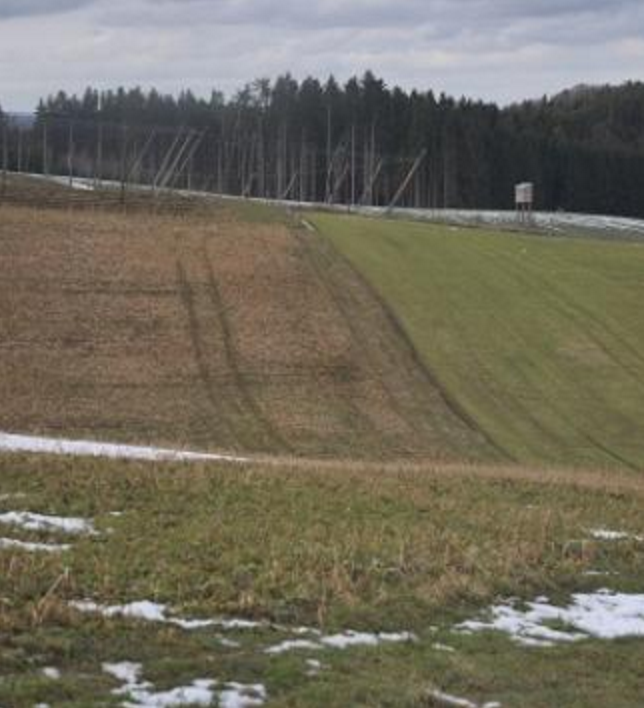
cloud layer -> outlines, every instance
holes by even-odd
[[[202,94],[214,87],[232,91],[251,79],[291,71],[295,76],[335,74],[341,80],[370,68],[390,83],[506,102],[552,92],[579,82],[594,83],[642,78],[644,62],[644,4],[639,0],[482,0],[332,0],[304,3],[299,0],[285,0],[277,6],[272,0],[3,0],[0,4],[0,104],[17,108],[31,108],[39,97],[61,88],[78,92],[87,84],[106,86],[138,84],[173,91],[189,87]]]

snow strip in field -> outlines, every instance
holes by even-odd
[[[161,604],[146,600],[134,602],[122,605],[101,605],[90,600],[70,602],[70,606],[80,612],[95,613],[107,617],[119,617],[144,621],[171,624],[186,630],[194,630],[211,627],[226,631],[268,629],[299,635],[313,635],[318,636],[322,633],[317,629],[310,627],[289,627],[264,621],[257,621],[240,618],[229,618],[189,619],[175,617],[167,605]],[[226,643],[221,639],[222,644]]]
[[[497,702],[489,702],[482,704],[475,703],[467,699],[454,696],[439,690],[434,690],[429,693],[429,697],[435,702],[445,706],[453,706],[457,708],[501,708],[501,704]]]
[[[598,540],[612,541],[625,540],[634,540],[640,542],[644,542],[644,536],[636,535],[627,532],[611,530],[603,528],[599,528],[597,529],[591,529],[590,532],[592,538]]]
[[[0,524],[13,525],[31,531],[57,532],[74,535],[86,534],[89,535],[97,535],[92,521],[81,518],[50,516],[23,511],[21,512],[9,512],[0,514]]]
[[[37,553],[39,552],[52,553],[61,553],[70,550],[71,546],[63,544],[50,544],[25,542],[13,539],[5,538],[0,538],[0,550],[5,549]]]
[[[455,630],[466,633],[494,630],[506,633],[517,643],[528,646],[552,646],[557,643],[578,641],[589,638],[608,639],[636,636],[644,636],[644,594],[615,593],[608,590],[601,590],[594,593],[572,595],[572,603],[567,607],[560,607],[549,604],[546,600],[527,603],[527,609],[523,610],[509,605],[499,605],[490,609],[491,619],[467,621],[457,626]],[[574,632],[551,628],[548,623],[569,626]]]
[[[110,618],[119,617],[144,621],[175,625],[188,631],[211,627],[223,630],[248,630],[268,628],[300,636],[304,634],[311,635],[306,639],[287,639],[264,650],[265,654],[276,655],[295,650],[304,650],[345,649],[357,646],[376,646],[387,643],[398,643],[416,641],[416,636],[410,632],[388,633],[374,633],[358,632],[350,630],[332,635],[323,635],[318,629],[303,627],[288,627],[267,623],[235,618],[189,619],[174,617],[166,605],[145,600],[122,605],[104,606],[89,600],[69,602],[72,608],[81,612],[98,614]]]
[[[416,637],[411,632],[388,633],[371,633],[348,630],[342,633],[326,636],[321,636],[315,640],[287,640],[272,646],[264,650],[266,654],[277,655],[300,649],[320,651],[327,648],[342,649],[359,646],[375,647],[387,643],[399,643],[415,641]]]
[[[161,448],[107,443],[92,441],[77,441],[62,439],[4,433],[0,433],[0,451],[9,452],[23,452],[78,456],[103,457],[115,459],[143,460],[156,461],[210,461],[247,462],[246,458],[216,454],[184,451]]]
[[[210,706],[217,698],[217,704],[222,708],[250,708],[263,705],[267,698],[266,688],[260,684],[247,685],[234,682],[222,684],[222,688],[218,690],[219,682],[211,679],[197,679],[188,686],[180,687],[164,692],[155,692],[152,684],[141,680],[142,665],[130,662],[103,664],[103,671],[124,685],[113,691],[113,695],[126,696],[133,701],[125,703],[126,708],[167,708],[186,705]]]
[[[185,619],[174,617],[169,614],[169,608],[165,605],[145,600],[122,605],[104,606],[88,600],[84,601],[72,601],[69,606],[81,612],[98,614],[109,618],[118,617],[153,622],[171,624],[187,630],[192,630],[210,627],[216,627],[228,630],[251,629],[262,627],[261,623],[249,620],[233,618],[229,619],[220,618],[212,619]]]

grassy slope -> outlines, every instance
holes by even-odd
[[[505,707],[637,705],[644,641],[589,642],[543,650],[518,649],[503,636],[457,636],[449,628],[501,594],[531,598],[542,591],[565,600],[567,591],[611,586],[615,590],[636,591],[644,578],[644,544],[632,541],[589,544],[584,557],[567,549],[570,539],[588,538],[589,528],[604,527],[643,533],[644,481],[624,475],[548,474],[505,468],[359,466],[355,465],[240,467],[124,464],[116,462],[7,456],[0,458],[0,495],[20,493],[26,496],[0,500],[0,511],[23,510],[94,518],[100,535],[73,542],[72,551],[61,557],[40,557],[9,550],[0,551],[0,704],[23,708],[44,700],[54,706],[107,705],[114,684],[101,671],[101,662],[134,661],[144,664],[146,677],[160,689],[189,683],[197,677],[265,683],[275,706],[424,706],[424,692],[435,687],[478,701],[499,700]],[[325,630],[414,630],[420,639],[416,644],[344,651],[303,651],[270,658],[261,651],[289,635],[278,629],[226,633],[242,644],[236,648],[220,646],[216,629],[188,633],[175,628],[82,616],[68,610],[67,601],[89,597],[105,604],[147,599],[170,603],[186,616],[230,615],[269,619],[281,624],[322,626]],[[52,540],[51,536],[2,527],[0,535],[27,540]],[[306,677],[305,658],[318,658],[326,667],[317,678]],[[40,674],[46,665],[60,668],[63,679],[55,683]],[[589,568],[612,571],[610,578],[585,575]],[[435,649],[437,641],[455,648],[454,654]]]
[[[494,455],[485,441],[455,413],[423,371],[370,288],[319,238],[306,238],[283,213],[258,205],[168,199],[156,213],[148,195],[128,195],[125,215],[111,193],[75,192],[47,184],[18,181],[5,200],[41,197],[50,208],[38,210],[1,203],[0,234],[4,251],[0,271],[0,430],[102,438],[251,452],[375,458],[411,455],[438,458],[488,458]]]
[[[644,245],[585,240],[553,239],[409,223],[318,215],[313,221],[367,277],[392,307],[430,368],[448,390],[492,439],[517,460],[575,464],[643,466],[644,462],[644,439],[641,422],[644,418]]]

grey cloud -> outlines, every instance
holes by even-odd
[[[71,10],[84,6],[91,5],[95,0],[2,0],[0,3],[0,20],[17,17],[59,14]]]
[[[615,81],[641,77],[642,44],[636,44],[644,34],[644,4],[639,0],[449,0],[283,0],[279,5],[270,0],[27,0],[0,0],[0,103],[24,108],[34,104],[38,97],[61,88],[79,91],[89,83],[103,87],[139,84],[174,91],[187,87],[206,95],[213,86],[232,92],[245,82],[261,75],[273,77],[288,70],[301,79],[309,73],[322,78],[333,72],[341,81],[370,68],[390,83],[504,101],[552,92],[575,83]],[[18,12],[29,16],[20,21],[20,32],[2,18]],[[39,52],[30,49],[38,35]],[[86,11],[56,15],[75,8]]]
[[[277,6],[273,0],[145,0],[138,7],[138,13],[152,23],[169,18],[187,23],[205,21],[233,24],[273,25],[309,29],[351,27],[375,27],[416,26],[420,24],[445,25],[495,22],[502,23],[520,20],[540,20],[568,16],[581,13],[606,16],[628,7],[636,9],[641,5],[640,0],[612,0],[609,4],[603,0],[488,0],[399,0],[395,3],[388,0],[321,0],[307,3],[300,0],[284,0]],[[137,3],[133,2],[127,6],[136,8]]]

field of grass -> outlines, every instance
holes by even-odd
[[[644,307],[644,244],[563,238],[550,238],[472,229],[320,214],[311,219],[367,278],[391,307],[428,367],[449,395],[510,458],[524,462],[641,468],[644,464]]]
[[[43,701],[55,706],[119,705],[118,683],[101,669],[104,663],[133,662],[142,664],[145,678],[161,691],[189,684],[196,678],[264,685],[271,706],[430,706],[429,692],[437,689],[478,702],[500,701],[503,706],[635,706],[642,693],[643,640],[588,641],[549,648],[521,648],[499,634],[462,635],[453,631],[455,623],[472,616],[501,595],[530,599],[543,592],[564,603],[570,592],[600,588],[636,592],[644,579],[644,543],[636,541],[589,541],[581,554],[578,543],[598,527],[637,533],[644,531],[644,481],[626,474],[539,472],[518,468],[290,463],[246,466],[150,464],[7,456],[0,458],[0,512],[25,511],[93,520],[97,534],[80,537],[0,526],[0,535],[31,542],[68,541],[72,549],[61,554],[28,554],[15,550],[0,551],[0,705],[23,708]],[[183,629],[171,625],[83,614],[70,608],[70,602],[89,599],[105,606],[145,600],[166,604],[184,618],[234,617],[265,622],[254,629]],[[326,636],[349,630],[415,633],[415,642],[343,649],[301,649],[270,656],[264,650],[287,639],[303,639],[292,627],[320,628]],[[56,680],[42,673],[46,667],[60,671]],[[322,669],[311,671],[309,660],[320,661]],[[610,575],[588,575],[589,569]]]
[[[551,646],[527,646],[500,632],[463,633],[459,623],[491,618],[490,607],[509,602],[519,611],[541,595],[560,608],[574,606],[576,592],[606,599],[602,589],[644,602],[644,478],[632,471],[644,461],[638,422],[644,411],[644,309],[644,247],[631,244],[545,238],[320,214],[311,217],[319,231],[309,231],[289,215],[258,204],[198,201],[135,195],[124,205],[114,196],[16,180],[0,202],[0,430],[248,453],[248,463],[145,463],[21,454],[0,454],[0,704],[2,708],[196,705],[313,708],[381,707],[632,708],[642,705],[644,638],[561,640]],[[549,618],[542,631],[579,631],[559,618]],[[67,520],[86,527],[75,535],[60,526]],[[183,703],[176,698],[181,687],[194,691]]]
[[[260,205],[195,201],[194,209],[182,206],[180,197],[167,198],[166,210],[158,210],[150,195],[136,195],[137,202],[126,201],[126,211],[101,192],[73,191],[64,209],[64,187],[30,182],[28,192],[41,209],[12,203],[10,190],[1,205],[0,314],[0,430],[168,445],[187,445],[223,451],[379,458],[407,455],[445,459],[494,457],[494,450],[450,405],[424,371],[373,292],[320,237],[307,238],[285,214]],[[25,187],[18,179],[16,195]]]

